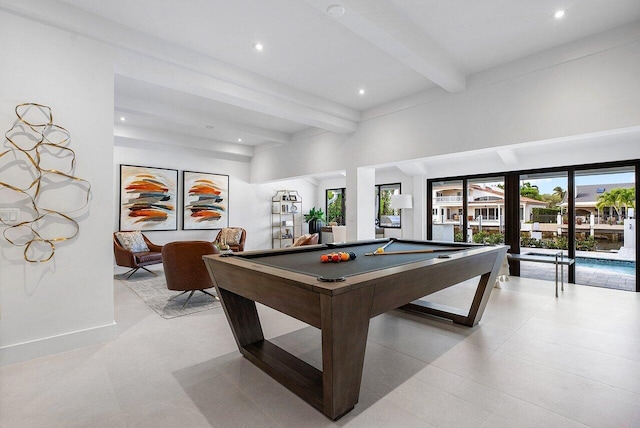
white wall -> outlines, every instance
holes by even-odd
[[[81,230],[74,240],[57,243],[54,257],[50,262],[35,264],[24,262],[22,248],[12,246],[0,237],[0,365],[6,364],[105,340],[115,335],[113,300],[113,283],[111,231],[112,193],[113,78],[111,53],[108,48],[85,38],[0,12],[0,49],[3,65],[0,69],[0,128],[4,134],[16,120],[14,109],[18,103],[35,102],[52,107],[54,122],[66,128],[71,134],[70,147],[77,155],[75,175],[91,182],[91,200],[89,208],[75,214]],[[0,158],[0,182],[24,181],[24,173],[10,154]],[[17,203],[11,191],[0,189],[0,204],[5,208]],[[52,230],[60,227],[54,220],[50,225]],[[22,220],[31,219],[23,209]],[[72,188],[67,180],[62,188]],[[3,152],[7,143],[3,142]]]
[[[585,134],[602,133],[640,126],[640,42],[636,41],[595,54],[536,71],[509,77],[497,82],[485,83],[471,79],[468,90],[454,94],[442,94],[419,105],[363,121],[356,132],[348,136],[326,133],[303,139],[292,144],[256,153],[252,163],[252,181],[264,181],[325,171],[384,164],[396,161],[427,158],[525,143],[547,141]],[[478,158],[471,157],[466,164],[439,162],[437,167],[463,174],[480,169],[487,172],[568,164],[576,156],[580,162],[597,162],[636,158],[640,157],[640,144],[629,144],[621,139],[618,143],[581,145],[580,141],[567,139],[541,148],[539,155],[522,158],[507,166],[499,161],[478,165]],[[317,153],[331,153],[332,163],[316,162]],[[269,168],[277,159],[281,160],[282,168]]]
[[[229,225],[247,229],[246,250],[271,248],[271,199],[279,189],[297,190],[301,196],[303,212],[307,212],[316,199],[317,187],[308,181],[299,179],[282,181],[258,185],[249,183],[249,163],[222,159],[213,154],[201,151],[165,146],[159,148],[151,144],[140,144],[140,148],[125,147],[117,137],[114,151],[113,213],[112,226],[114,231],[118,230],[119,208],[119,177],[121,164],[175,169],[179,170],[178,207],[182,205],[182,170],[229,175]],[[150,231],[144,233],[153,243],[164,244],[172,241],[191,240],[213,240],[219,230],[198,231],[194,230],[181,231],[182,221],[180,209],[178,209],[178,231]],[[308,230],[306,223],[302,231]]]

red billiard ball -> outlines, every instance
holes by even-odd
[[[329,262],[329,255],[325,254],[322,254],[320,257],[320,259],[322,263],[326,263]]]
[[[334,254],[331,255],[331,259],[333,262],[337,262],[341,261],[341,259],[340,255],[334,253]]]

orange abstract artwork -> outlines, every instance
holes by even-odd
[[[177,230],[175,210],[177,171],[157,168],[121,165],[121,207],[120,230]]]
[[[183,177],[183,181],[185,193],[183,229],[219,229],[228,225],[227,209],[228,189],[228,176],[214,174],[191,172],[185,171]]]

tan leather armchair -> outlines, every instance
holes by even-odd
[[[315,234],[309,234],[303,235],[296,240],[293,244],[293,247],[310,245],[314,245],[318,244],[319,238],[319,234],[317,233],[313,233]]]
[[[214,287],[212,281],[202,257],[211,254],[218,254],[219,252],[213,243],[206,241],[178,241],[165,244],[162,249],[162,257],[164,266],[164,270],[168,289],[183,292],[168,300],[172,300],[190,291],[190,293],[183,305],[182,308],[186,306],[190,299],[196,291],[200,291],[217,299],[218,297],[204,290]]]
[[[218,233],[213,243],[218,246],[222,244],[228,245],[230,249],[234,252],[240,252],[244,251],[244,246],[246,238],[246,230],[242,228],[222,228]],[[228,239],[225,239],[228,233],[231,233],[230,229],[241,230],[240,237],[237,243],[232,242]]]
[[[114,252],[116,263],[119,266],[132,268],[125,273],[127,279],[129,279],[134,273],[140,269],[142,269],[155,275],[157,275],[145,267],[146,266],[162,263],[162,259],[161,252],[163,247],[160,245],[153,244],[146,236],[142,235],[150,251],[137,252],[133,252],[123,247],[114,233],[113,236],[114,248]]]

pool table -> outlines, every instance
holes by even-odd
[[[486,246],[463,243],[449,243],[384,239],[349,243],[320,245],[283,249],[203,256],[240,351],[249,360],[331,419],[336,420],[352,410],[358,401],[370,318],[398,308],[416,313],[439,316],[467,326],[475,326],[480,320],[507,250],[506,246]],[[322,340],[322,372],[264,338],[256,306],[256,301],[320,329]],[[470,309],[464,310],[437,305],[417,299],[475,277],[480,278]],[[332,252],[353,252],[357,257],[353,260],[322,264],[320,255]],[[365,256],[388,244],[383,254]]]

